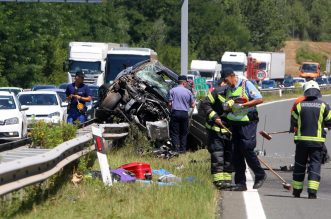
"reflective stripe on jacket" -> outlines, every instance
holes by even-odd
[[[297,127],[297,132],[295,133],[294,140],[298,141],[325,142],[326,134],[324,127],[326,126],[330,127],[331,121],[331,113],[329,105],[317,98],[315,99],[308,99],[301,102],[296,105],[291,115],[291,127]]]
[[[247,112],[255,111],[257,110],[256,106],[252,106],[254,107],[246,107],[239,110],[234,111],[227,114],[227,119],[231,121],[246,122],[250,121],[250,120],[247,114],[249,113]],[[230,89],[227,90],[226,99],[232,99],[234,100],[238,98],[246,98],[247,100],[249,99],[245,86],[246,80],[242,80],[241,85],[237,87],[237,89],[233,91]]]

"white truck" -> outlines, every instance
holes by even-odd
[[[73,83],[75,75],[78,70],[82,70],[85,74],[85,78],[84,82],[87,84],[92,84],[100,86],[104,83],[105,77],[105,73],[107,53],[109,49],[116,47],[120,47],[120,44],[110,43],[83,42],[69,42],[69,58],[67,62],[65,62],[65,69],[67,72],[68,79],[68,83]]]
[[[221,61],[222,69],[229,68],[230,68],[234,71],[236,75],[241,76],[245,76],[245,69],[247,65],[247,57],[245,53],[243,52],[233,52],[225,51],[221,59]]]
[[[108,51],[107,56],[106,73],[104,83],[112,83],[118,74],[119,73],[123,70],[140,62],[150,59],[157,59],[157,53],[153,50],[149,48],[137,48],[125,47],[122,47],[118,48],[113,48]]]
[[[206,81],[212,81],[218,78],[220,78],[221,65],[216,62],[218,61],[199,60],[192,60],[191,65],[191,70],[199,71],[200,72],[200,76],[206,78]]]
[[[247,57],[251,57],[256,60],[258,67],[259,70],[262,70],[266,72],[266,79],[272,80],[276,80],[277,82],[281,82],[284,80],[285,72],[285,53],[281,52],[267,52],[260,51],[256,52],[249,52]]]

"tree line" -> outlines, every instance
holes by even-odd
[[[157,51],[160,61],[171,68],[178,71],[180,67],[180,22],[181,0],[164,0],[160,1],[152,0],[109,0],[99,4],[29,3],[0,3],[0,86],[14,86],[29,87],[37,83],[58,84],[67,80],[61,65],[68,55],[68,45],[70,41],[84,41],[126,43],[131,46],[148,47]],[[326,0],[195,0],[189,0],[189,59],[204,59],[220,61],[223,51],[246,51],[255,50],[276,51],[283,47],[285,40],[289,38],[296,38],[304,40],[325,41],[331,40],[331,1]]]

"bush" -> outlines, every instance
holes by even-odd
[[[63,123],[59,125],[50,124],[43,121],[38,121],[33,124],[31,134],[32,144],[34,147],[39,146],[43,148],[53,148],[65,141],[67,141],[75,137],[77,128],[74,125],[68,124]]]
[[[299,48],[296,52],[296,59],[297,63],[301,63],[307,61],[311,61],[320,63],[321,67],[321,69],[325,69],[327,56],[323,55],[324,54],[318,53],[312,52],[312,51],[305,47],[301,47],[303,48]]]

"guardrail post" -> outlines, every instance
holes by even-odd
[[[280,87],[279,92],[279,96],[282,97],[282,89]]]
[[[103,137],[102,136],[104,128],[99,126],[95,127],[96,126],[92,126],[92,130],[93,138],[98,159],[102,177],[102,179],[105,185],[112,186],[112,178],[110,173],[109,164],[107,159],[106,150],[104,143]]]

